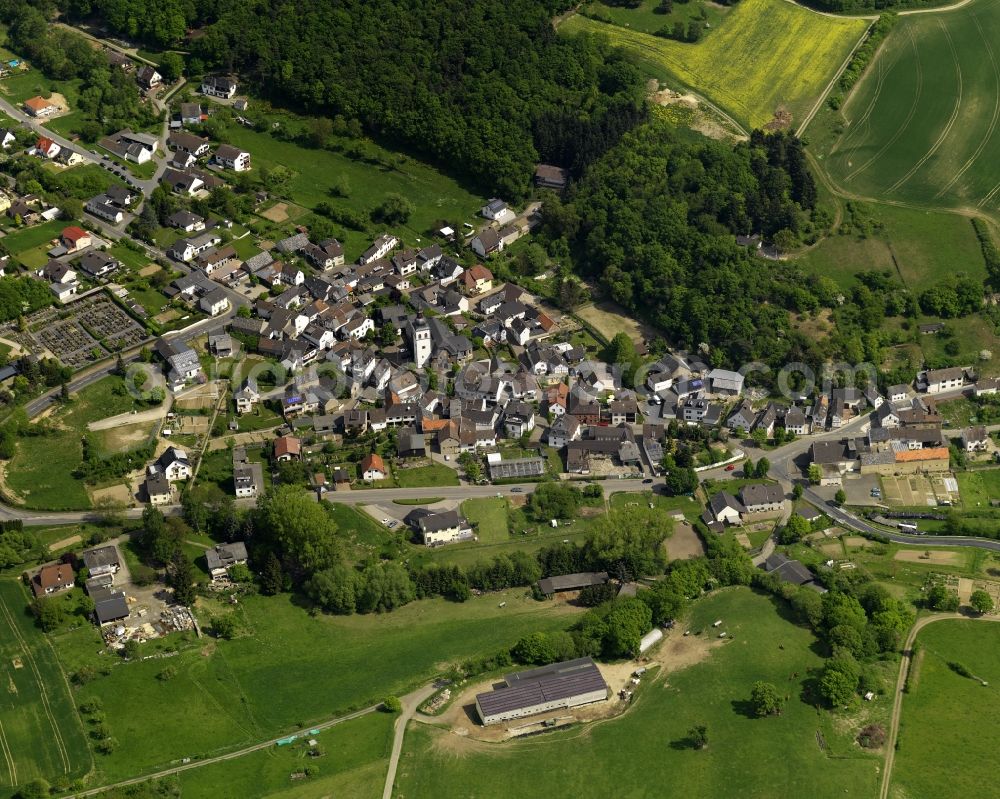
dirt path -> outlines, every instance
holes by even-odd
[[[420,705],[434,694],[437,688],[431,683],[401,698],[402,711],[395,724],[394,739],[383,792],[383,799],[391,799],[397,769],[407,724],[412,719]]]
[[[89,431],[96,431],[115,428],[124,425],[129,425],[152,421],[158,421],[166,416],[172,404],[172,397],[169,393],[162,404],[151,409],[137,413],[125,413],[92,422],[87,425]]]
[[[892,771],[894,763],[903,696],[903,690],[913,657],[913,645],[916,637],[922,629],[933,622],[950,619],[995,622],[1000,621],[1000,617],[996,616],[971,617],[958,613],[939,613],[919,619],[911,629],[903,646],[899,671],[896,684],[889,731],[885,746],[886,756],[882,781],[879,793],[879,799],[888,799]]]

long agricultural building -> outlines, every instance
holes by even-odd
[[[476,696],[476,707],[483,724],[489,725],[561,709],[565,709],[606,700],[609,689],[598,668],[591,658],[584,657],[506,676],[504,686],[489,692],[481,693]]]

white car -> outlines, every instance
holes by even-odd
[[[388,518],[383,518],[380,522],[384,525],[388,525],[390,523],[390,519]]]

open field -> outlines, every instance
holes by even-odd
[[[83,389],[69,406],[56,412],[51,418],[55,426],[52,432],[45,435],[19,437],[15,457],[6,465],[5,482],[12,492],[29,507],[56,510],[90,507],[90,501],[83,481],[72,474],[82,464],[83,450],[81,438],[89,422],[133,410],[134,402],[127,393],[115,393],[114,388],[122,384],[121,377],[109,376]]]
[[[741,588],[716,593],[695,604],[689,627],[698,630],[721,618],[733,640],[712,650],[704,661],[641,687],[633,706],[623,717],[552,733],[526,741],[491,745],[465,741],[442,730],[416,724],[407,734],[397,782],[399,796],[415,799],[463,794],[481,799],[490,797],[613,796],[641,797],[659,794],[669,784],[668,795],[699,797],[760,797],[808,795],[815,798],[874,795],[880,759],[862,753],[853,742],[849,726],[825,711],[818,713],[803,697],[802,678],[822,661],[811,649],[814,639],[810,631],[787,622],[773,600]],[[750,718],[744,708],[753,681],[770,680],[788,697],[781,716],[763,720]],[[708,726],[709,748],[699,752],[686,745],[687,731],[696,723]],[[775,767],[775,753],[780,752],[781,768]]]
[[[68,674],[90,665],[98,675],[74,693],[77,704],[94,696],[102,701],[107,725],[120,744],[113,754],[97,758],[98,780],[109,781],[164,767],[185,757],[206,756],[297,729],[305,725],[375,703],[391,692],[400,694],[439,673],[447,664],[508,647],[527,632],[566,629],[580,611],[533,600],[520,588],[474,599],[460,605],[442,600],[419,600],[389,614],[362,616],[311,616],[289,596],[244,598],[236,610],[199,601],[202,620],[215,613],[235,611],[242,634],[232,642],[176,635],[143,647],[143,655],[179,648],[176,655],[121,665],[99,653],[98,632],[88,625],[57,635],[53,643]],[[156,679],[167,664],[177,671],[169,680]]]
[[[388,194],[397,193],[407,198],[414,206],[414,212],[406,225],[388,229],[399,234],[408,242],[427,235],[429,229],[440,220],[464,221],[473,217],[483,201],[429,166],[403,155],[390,153],[370,144],[369,149],[392,166],[369,164],[329,150],[308,149],[291,142],[282,142],[268,135],[234,124],[227,128],[226,137],[232,144],[246,148],[253,153],[255,169],[264,170],[280,164],[294,171],[295,177],[290,181],[289,200],[313,210],[320,201],[328,201],[335,207],[348,208],[366,213],[380,204]],[[349,259],[354,258],[372,242],[369,232],[345,230],[345,252]],[[348,198],[331,198],[330,189],[335,185],[346,186]],[[382,233],[383,225],[372,225],[372,229]]]
[[[393,476],[398,487],[411,487],[458,486],[459,482],[456,471],[444,465],[437,463],[431,463],[423,466],[408,468],[393,468]]]
[[[8,234],[3,240],[8,251],[15,256],[25,251],[47,243],[60,235],[61,231],[71,223],[63,220],[54,220],[18,230]]]
[[[1000,625],[962,620],[937,621],[920,632],[916,642],[924,649],[918,680],[904,696],[898,745],[889,796],[896,799],[930,799],[983,795],[984,785],[992,783],[996,720],[1000,714],[1000,696],[996,687],[1000,680],[1000,660],[995,656],[1000,644]],[[961,676],[948,667],[949,662],[959,663],[990,685],[985,687],[977,680]]]
[[[845,289],[853,287],[856,273],[868,271],[889,271],[917,294],[930,284],[963,272],[977,281],[986,278],[985,262],[972,225],[964,217],[879,204],[864,207],[879,229],[865,238],[854,235],[835,235],[829,237],[796,260],[805,270],[830,277]]]
[[[394,717],[383,713],[374,713],[319,732],[315,737],[322,755],[316,758],[308,757],[309,748],[304,739],[292,745],[272,748],[183,773],[180,777],[181,795],[187,799],[216,799],[221,796],[238,796],[242,799],[311,798],[338,796],[376,799],[381,796],[387,762],[391,748]],[[306,767],[316,769],[318,775],[305,779],[301,777]]]
[[[825,17],[781,0],[745,0],[730,11],[723,23],[695,44],[678,42],[578,16],[569,17],[559,28],[564,33],[588,32],[605,34],[612,43],[631,52],[649,74],[670,84],[678,84],[703,94],[749,128],[767,124],[781,108],[791,113],[794,126],[810,109],[867,28],[867,21]]]
[[[0,679],[5,687],[0,692],[0,741],[3,757],[0,761],[0,786],[22,785],[40,777],[51,780],[61,776],[80,777],[90,769],[90,754],[83,728],[67,684],[50,643],[38,633],[33,621],[25,612],[28,595],[24,588],[12,579],[2,579],[0,583]]]
[[[991,499],[1000,498],[1000,469],[991,469],[972,472],[960,472],[956,475],[959,485],[963,508],[969,510],[980,507],[989,507]]]
[[[824,114],[822,124],[835,134],[817,152],[831,178],[842,190],[861,196],[907,202],[926,207],[950,207],[990,213],[1000,210],[1000,137],[994,136],[1000,117],[1000,5],[989,0],[977,0],[958,11],[939,15],[915,15],[901,19],[839,115]]]

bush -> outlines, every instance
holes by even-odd
[[[877,749],[884,745],[887,737],[884,727],[880,724],[869,724],[862,729],[857,738],[858,743],[864,748],[871,749]]]
[[[381,709],[385,712],[393,714],[399,714],[402,710],[402,706],[398,697],[391,695],[385,698],[382,703]]]

